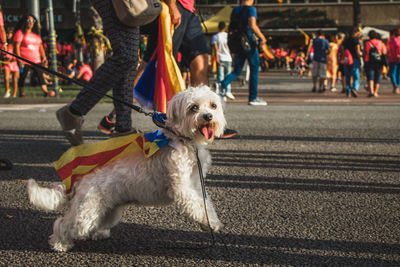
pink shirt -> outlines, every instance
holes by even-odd
[[[90,81],[91,77],[92,79],[93,74],[92,70],[89,65],[86,64],[82,66],[79,71],[78,75],[82,75],[81,77],[86,81]]]
[[[389,52],[388,57],[388,61],[391,62],[400,62],[400,37],[392,37],[388,42]]]
[[[36,34],[31,32],[24,34],[23,34],[21,30],[18,30],[15,34],[14,38],[14,42],[19,43],[21,43],[20,49],[21,57],[23,57],[35,63],[41,63],[41,59],[40,52],[39,48],[42,43],[42,40],[40,36]]]
[[[382,41],[377,39],[372,39],[374,40],[367,41],[365,45],[365,56],[364,58],[365,62],[369,62],[369,56],[370,50],[372,45],[375,46],[379,53],[380,54],[387,54],[386,47]]]
[[[3,14],[0,10],[0,27],[3,26],[4,28],[4,21]]]
[[[186,9],[191,12],[194,13],[195,10],[194,5],[194,0],[178,0],[181,5]]]

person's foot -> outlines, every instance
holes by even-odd
[[[351,97],[350,91],[347,91],[346,89],[346,97],[349,98]]]
[[[351,95],[354,97],[358,97],[358,94],[356,90],[355,89],[351,89]]]
[[[393,90],[393,94],[400,94],[400,89],[398,88],[394,89]]]
[[[20,92],[19,95],[19,97],[25,97],[25,96],[24,92]]]
[[[81,130],[83,122],[84,122],[83,116],[73,115],[69,109],[68,105],[67,105],[57,110],[56,115],[57,119],[59,122],[66,138],[73,146],[79,145],[83,143],[83,138]]]
[[[226,128],[224,131],[224,133],[218,138],[226,139],[231,138],[237,135],[237,131],[235,130]]]
[[[231,92],[227,92],[226,94],[226,98],[227,97],[232,100],[236,99],[235,98],[235,97]]]
[[[98,130],[103,133],[108,135],[112,134],[116,123],[115,118],[110,118],[109,114],[108,116],[104,116],[100,122],[97,127]]]
[[[320,88],[318,92],[320,93],[324,93],[326,91],[326,87],[325,86],[321,88],[321,90]]]
[[[312,88],[312,91],[314,94],[317,90],[315,86]]]
[[[4,96],[4,98],[9,98],[10,97],[10,93],[8,92],[6,92]]]
[[[332,92],[337,92],[338,90],[334,87],[329,90]]]
[[[370,93],[366,96],[369,97],[373,97],[376,96],[372,93]]]
[[[223,103],[227,101],[227,97],[222,95],[219,95],[220,97],[221,102]]]
[[[254,106],[266,106],[267,104],[267,102],[259,98],[256,98],[256,99],[249,101],[248,104]]]

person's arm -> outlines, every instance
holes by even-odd
[[[39,49],[40,55],[42,59],[42,63],[47,63],[47,59],[44,48],[42,44],[40,44]]]
[[[386,45],[384,44],[386,43],[381,42],[382,46],[382,52],[385,56],[386,55],[388,54],[388,50]]]
[[[16,56],[17,54],[20,58],[21,56],[20,50],[21,44],[21,42],[15,42],[15,50]],[[18,59],[17,61],[20,66],[23,66],[24,64],[24,62],[22,60]]]
[[[171,23],[175,25],[175,30],[181,23],[181,14],[176,4],[176,0],[165,0],[164,2],[166,3],[169,8],[169,10],[171,18]]]
[[[79,72],[76,76],[77,81],[78,80],[82,77],[84,73],[83,72]]]
[[[214,44],[216,59],[216,61],[218,65],[221,65],[219,54],[219,49],[217,45],[218,44]]]
[[[267,40],[259,28],[257,24],[256,19],[254,16],[250,16],[248,20],[248,24],[250,28],[261,41],[261,42],[265,44]]]
[[[311,49],[313,45],[313,40],[312,38],[309,42],[309,44],[307,50],[306,56],[306,60],[309,59],[309,56],[311,52]]]
[[[356,55],[359,60],[361,57],[361,46],[359,42],[356,47],[356,52],[357,54]]]
[[[6,49],[7,46],[7,42],[6,33],[4,27],[5,26],[0,26],[0,35],[1,41],[4,45]]]

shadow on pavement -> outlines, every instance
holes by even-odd
[[[77,241],[75,246],[69,253],[62,253],[52,252],[48,244],[48,238],[51,233],[52,224],[57,214],[52,213],[45,213],[34,210],[25,210],[0,208],[0,222],[2,226],[0,230],[1,241],[0,250],[31,251],[39,251],[56,255],[58,262],[62,257],[74,258],[74,255],[93,253],[99,254],[122,255],[130,254],[137,255],[164,256],[170,258],[192,258],[232,262],[244,264],[268,264],[317,265],[327,265],[331,264],[338,265],[398,265],[400,262],[381,259],[382,254],[388,255],[400,253],[400,245],[371,242],[358,242],[330,240],[318,240],[295,238],[265,237],[250,235],[224,233],[216,234],[217,243],[213,246],[207,247],[211,241],[209,233],[182,230],[164,229],[138,224],[121,223],[112,229],[112,234],[110,239],[98,241]],[[355,256],[340,256],[345,253]],[[204,245],[208,248],[201,249]]]

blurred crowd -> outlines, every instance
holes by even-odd
[[[385,79],[390,78],[393,86],[393,94],[400,94],[399,84],[400,80],[400,28],[391,30],[389,38],[383,39],[379,33],[373,30],[366,37],[357,29],[347,33],[338,33],[326,35],[321,32],[315,32],[303,47],[284,48],[283,46],[269,47],[269,57],[264,53],[260,53],[260,71],[267,71],[273,69],[284,69],[295,75],[303,78],[308,77],[313,77],[312,92],[341,92],[347,95],[356,97],[360,86],[361,77],[366,77],[367,82],[364,88],[368,91],[370,97],[378,96],[381,75]],[[5,26],[0,12],[0,27],[2,48],[10,52],[26,58],[38,64],[48,67],[49,44],[47,39],[42,40],[36,18],[32,15],[23,16],[15,28]],[[24,86],[26,78],[31,74],[29,79],[32,86],[41,86],[44,96],[53,96],[46,87],[53,84],[53,78],[46,73],[30,66],[31,65],[6,54],[1,60],[4,72],[5,90],[4,97],[25,97]],[[91,61],[90,43],[82,42],[79,56],[74,40],[56,42],[58,72],[66,75],[72,79],[88,82],[92,77],[95,70]],[[186,83],[190,85],[190,76],[189,67],[182,63],[182,55],[178,52],[177,61]],[[139,47],[139,60],[144,56],[147,45],[147,36],[142,34]],[[381,56],[381,62],[372,64],[370,58],[371,48]],[[354,61],[349,64],[342,62],[348,49]],[[321,38],[325,41],[320,44],[327,46],[321,58],[318,51]],[[211,58],[211,72],[216,72],[216,59],[212,53]],[[242,83],[248,82],[249,65],[245,63],[244,67],[247,71],[243,78]],[[60,80],[60,84],[71,84],[70,81]],[[107,51],[106,45],[102,44],[103,49],[110,55],[111,50]],[[234,98],[229,88],[227,94],[232,99]],[[342,88],[337,89],[338,83]],[[9,89],[12,83],[13,90]]]
[[[391,29],[389,38],[382,38],[381,34],[374,30],[370,30],[366,36],[358,29],[354,29],[350,32],[346,33],[341,32],[333,34],[326,35],[321,31],[314,33],[306,46],[295,48],[287,48],[279,47],[270,49],[275,58],[267,59],[263,58],[262,70],[265,71],[269,68],[285,69],[295,75],[302,77],[313,77],[313,86],[312,91],[322,93],[326,91],[345,93],[349,97],[357,97],[360,84],[361,77],[365,77],[367,82],[363,88],[369,92],[368,97],[377,97],[378,94],[381,75],[385,79],[390,78],[394,94],[400,94],[399,84],[400,82],[400,28]],[[346,62],[347,54],[347,49],[352,59],[351,62]],[[341,90],[336,88],[338,82],[341,86]]]

